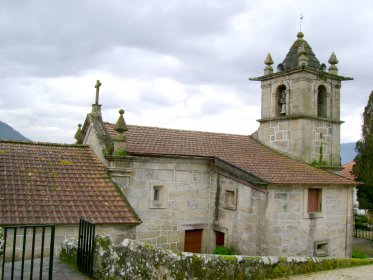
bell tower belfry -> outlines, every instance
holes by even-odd
[[[260,125],[258,130],[253,136],[261,143],[301,161],[319,166],[334,168],[340,167],[340,127],[343,122],[340,119],[340,94],[341,82],[353,78],[340,76],[336,65],[338,61],[333,52],[329,60],[330,67],[326,70],[326,65],[319,62],[308,43],[303,39],[304,33],[299,32],[296,40],[291,47],[283,62],[278,65],[276,73],[272,67],[273,61],[270,53],[264,61],[266,65],[263,76],[252,78],[250,80],[261,82],[262,93]]]

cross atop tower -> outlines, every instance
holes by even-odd
[[[302,30],[302,23],[304,16],[302,12],[300,15],[300,33]]]
[[[102,84],[98,79],[96,82],[95,89],[96,87],[96,92],[95,105],[98,105],[99,101],[99,89]]]

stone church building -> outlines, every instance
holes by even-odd
[[[299,32],[296,39],[282,63],[274,71],[272,58],[269,53],[265,61],[264,75],[250,79],[261,83],[262,98],[260,124],[258,131],[249,136],[126,125],[122,109],[116,124],[104,122],[98,100],[99,82],[96,86],[96,100],[82,127],[80,125],[76,135],[77,143],[89,145],[121,190],[141,221],[135,230],[136,239],[159,245],[168,249],[211,253],[216,245],[232,245],[239,249],[240,254],[280,256],[319,256],[350,257],[353,226],[352,190],[356,183],[337,174],[340,169],[340,90],[342,81],[352,79],[338,74],[337,59],[333,52],[329,60],[329,67],[319,62],[308,43],[303,38],[303,33]]]

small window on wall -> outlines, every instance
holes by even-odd
[[[164,186],[159,185],[155,185],[150,188],[150,192],[149,197],[150,195],[149,207],[152,208],[165,208],[166,204],[166,194]]]
[[[321,212],[322,210],[322,189],[314,188],[309,188],[308,191],[308,197],[307,212],[312,213],[317,212]]]
[[[235,188],[232,188],[228,187],[223,189],[223,194],[222,199],[223,207],[230,210],[236,210],[237,198],[237,192]]]
[[[162,186],[154,186],[153,189],[153,200],[155,201],[159,201],[160,199],[160,192],[162,188]]]
[[[225,195],[225,204],[228,206],[234,206],[234,202],[235,192],[230,190],[226,190]]]

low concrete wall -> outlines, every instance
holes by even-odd
[[[209,255],[186,253],[176,253],[148,244],[137,241],[126,239],[119,245],[114,245],[109,236],[96,236],[96,245],[94,269],[94,278],[99,279],[209,279],[259,279],[276,278],[324,270],[369,264],[373,263],[373,259],[346,259],[324,258],[286,257],[262,257]],[[61,252],[61,258],[71,260],[76,256],[76,251],[75,242],[66,240],[63,245]]]

